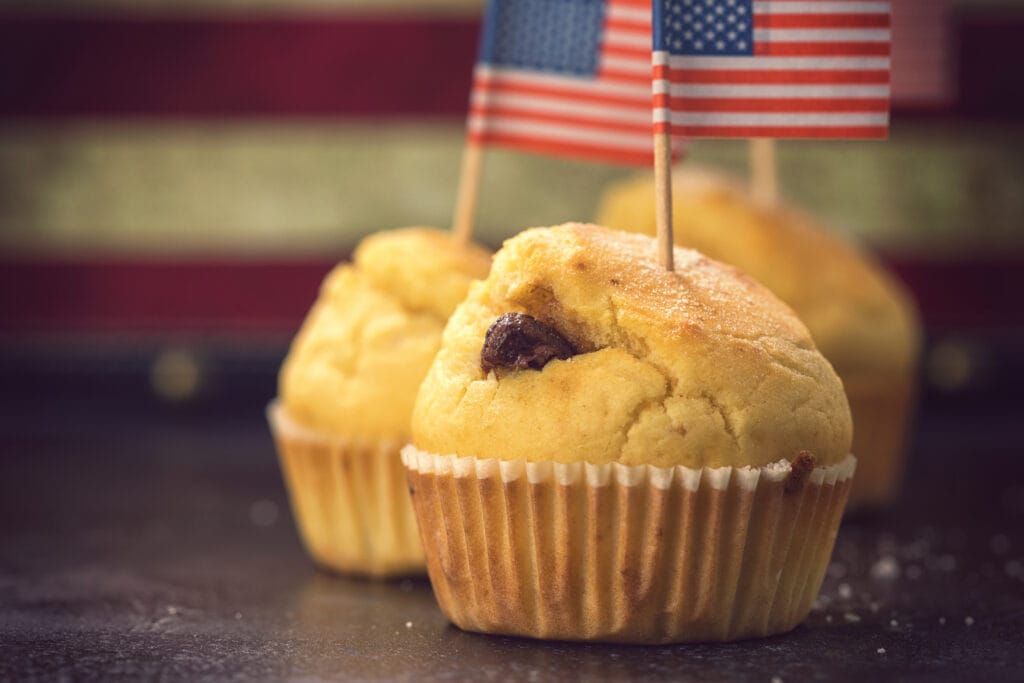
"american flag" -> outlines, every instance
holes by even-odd
[[[475,69],[468,124],[469,137],[472,142],[495,144],[533,152],[628,164],[649,165],[654,157],[651,129],[651,0],[491,0],[488,5],[478,62]]]
[[[890,83],[890,2],[858,0],[655,0],[654,55],[657,99],[656,126],[670,120],[672,133],[687,137],[882,138],[888,134]]]

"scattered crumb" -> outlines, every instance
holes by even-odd
[[[896,619],[892,619],[891,621],[890,619],[890,627],[895,628],[899,625],[897,620]]]
[[[972,616],[967,616],[964,621],[965,625],[970,626],[974,625],[974,620]]]
[[[849,623],[857,623],[861,621],[861,617],[855,613],[849,612],[845,612],[844,617],[845,621]]]
[[[838,587],[838,594],[841,599],[845,600],[849,600],[852,596],[852,589],[849,584],[845,583],[841,583]]]
[[[890,580],[898,578],[900,571],[900,566],[896,559],[889,554],[878,559],[872,566],[870,570],[870,574],[873,579],[880,580]]]
[[[873,601],[869,604],[869,608],[872,613],[878,613],[880,609],[880,605],[877,601]]]
[[[831,623],[833,622],[833,618],[831,614],[825,616],[825,618],[827,623]]]
[[[234,615],[235,620],[241,620],[243,615],[242,614],[241,612],[236,612]]]
[[[772,676],[770,683],[784,683],[782,678],[781,677],[776,675],[777,676]]]
[[[877,653],[880,654],[886,654],[886,650],[884,647],[880,647],[877,649]]]
[[[939,622],[941,625],[945,625],[946,621],[946,619],[945,617],[941,617],[939,618]]]
[[[405,622],[405,626],[407,629],[411,629],[413,625],[414,624],[410,621],[406,621],[408,622]]]
[[[167,609],[167,613],[172,616],[176,615],[178,612],[178,608],[175,606],[168,606]]]

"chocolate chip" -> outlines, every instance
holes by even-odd
[[[797,456],[791,463],[791,470],[785,482],[784,487],[785,493],[790,494],[798,492],[802,489],[807,478],[815,466],[815,457],[809,451],[800,451]]]
[[[577,354],[573,346],[552,327],[528,315],[519,313],[507,313],[500,316],[488,329],[481,353],[481,366],[486,373],[498,367],[519,370],[530,368],[540,370],[553,358],[567,359]]]

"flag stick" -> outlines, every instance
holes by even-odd
[[[670,133],[666,131],[654,133],[654,143],[655,157],[654,161],[655,183],[656,220],[659,261],[664,268],[670,271],[674,271],[674,254],[671,167],[672,154]]]
[[[776,144],[774,139],[763,138],[750,139],[749,151],[750,155],[751,188],[754,199],[761,203],[769,205],[775,204],[778,200],[778,187],[776,153]]]
[[[452,229],[454,237],[457,243],[465,245],[471,241],[480,187],[483,162],[483,148],[481,144],[467,140],[464,148],[454,212]]]

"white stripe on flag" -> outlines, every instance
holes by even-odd
[[[636,134],[601,131],[589,131],[572,124],[552,124],[503,119],[484,119],[474,116],[469,119],[468,126],[472,132],[485,134],[492,133],[547,139],[556,142],[572,142],[639,152],[649,152],[652,145],[651,133]]]
[[[474,92],[471,97],[471,102],[476,105],[494,108],[511,108],[536,113],[563,115],[570,113],[577,118],[618,123],[635,124],[638,118],[646,119],[646,107],[621,107],[604,104],[589,105],[573,100],[572,93],[567,92],[561,97],[538,96],[513,93],[482,93]]]
[[[607,10],[607,16],[612,19],[643,24],[650,26],[652,19],[652,10],[633,7],[628,7],[610,3]]]
[[[887,29],[754,29],[754,42],[887,42],[891,40],[891,31]]]
[[[671,97],[708,98],[790,98],[856,99],[887,98],[890,92],[889,86],[881,85],[733,85],[673,84],[670,90]]]
[[[601,82],[534,72],[521,72],[514,69],[497,68],[480,65],[474,70],[478,86],[482,80],[499,87],[503,85],[516,86],[542,86],[563,91],[575,91],[580,93],[613,96],[620,96],[626,98],[643,97],[650,93],[647,85],[637,85],[626,83]],[[649,64],[646,69],[650,69]]]
[[[642,59],[613,56],[605,56],[602,60],[602,68],[629,73],[630,74],[636,73],[637,74],[650,75],[651,66],[649,61],[646,57]]]
[[[759,113],[685,112],[673,111],[672,116],[672,125],[715,126],[779,126],[790,127],[875,126],[883,127],[888,125],[888,115],[873,113],[808,113],[804,114],[788,113]]]
[[[890,58],[884,57],[786,57],[764,56],[754,60],[749,57],[701,57],[673,56],[670,62],[672,69],[699,70],[703,69],[714,70],[877,70],[888,70],[892,64]]]
[[[889,12],[889,2],[833,2],[816,0],[770,1],[761,0],[754,2],[754,13],[789,14],[883,14]]]
[[[623,31],[615,29],[611,29],[605,32],[606,43],[617,46],[630,47],[644,49],[650,49],[652,42],[650,34],[645,32],[639,32]]]

